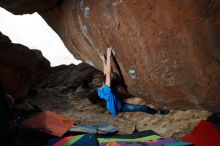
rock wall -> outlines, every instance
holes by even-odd
[[[0,85],[4,90],[6,94],[10,94],[14,97],[16,102],[18,102],[23,101],[29,90],[34,84],[43,80],[47,77],[50,72],[50,62],[45,58],[44,58],[39,50],[31,50],[28,48],[20,44],[15,44],[11,43],[10,39],[2,34],[1,32],[0,34]]]
[[[60,36],[69,50],[76,58],[81,59],[93,65],[100,70],[102,66],[101,61],[98,56],[101,52],[105,51],[107,47],[113,47],[115,54],[115,62],[113,65],[116,72],[121,73],[129,92],[138,97],[144,98],[150,103],[157,105],[166,106],[175,109],[204,109],[212,111],[220,111],[220,91],[220,44],[219,40],[220,14],[220,0],[181,0],[177,1],[163,0],[63,0],[55,7],[42,11],[32,7],[31,13],[35,9]],[[23,8],[18,6],[17,9],[13,9],[14,12],[20,9],[20,13]],[[11,10],[6,3],[4,6]]]

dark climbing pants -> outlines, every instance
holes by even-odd
[[[157,112],[158,111],[154,109],[146,106],[144,105],[137,105],[133,104],[123,103],[122,106],[121,111],[124,112],[144,112],[150,114],[156,114]]]

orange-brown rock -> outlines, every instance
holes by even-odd
[[[39,56],[39,51],[34,50],[30,50],[30,49],[20,44],[15,44],[11,43],[10,39],[6,39],[7,37],[0,33],[0,85],[4,90],[6,94],[9,94],[13,96],[17,102],[21,101],[24,99],[28,92],[31,87],[37,82],[42,80],[46,78],[50,71],[50,63],[47,59],[40,55]],[[35,55],[37,51],[38,55]]]
[[[220,48],[220,31],[220,0],[115,0],[63,0],[55,7],[47,11],[39,12],[47,22],[60,36],[71,53],[77,58],[88,62],[94,65],[98,70],[102,68],[101,61],[98,56],[110,46],[114,48],[116,64],[120,67],[120,71],[114,67],[117,72],[121,72],[130,93],[136,96],[144,98],[151,103],[178,109],[204,109],[212,111],[220,111]]]

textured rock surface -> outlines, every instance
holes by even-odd
[[[97,75],[100,74],[100,75],[103,74],[103,73],[91,66],[87,64],[83,63],[82,63],[78,65],[70,64],[72,65],[62,65],[55,67],[54,66],[51,70],[51,72],[47,79],[45,80],[41,83],[37,85],[37,87],[44,88],[59,88],[61,92],[64,91],[64,92],[69,90],[71,91],[75,91],[79,87],[91,89],[96,87],[94,84],[94,80],[95,80]]]
[[[126,0],[63,0],[54,8],[40,13],[48,23],[60,36],[72,54],[76,57],[92,64],[97,68],[101,69],[101,61],[98,56],[102,52],[111,45],[116,53],[115,57],[129,91],[136,96],[147,99],[147,102],[157,105],[167,106],[174,109],[206,109],[212,111],[220,111],[220,91],[220,50],[219,36],[220,0],[185,0],[180,1],[160,0],[134,0],[130,1]],[[23,10],[19,5],[16,9]],[[120,71],[115,68],[116,73]],[[7,6],[6,2],[3,6]]]
[[[50,63],[47,59],[43,57],[40,51],[36,50],[31,50],[23,45],[11,43],[10,39],[5,36],[1,33],[0,34],[0,86],[4,89],[6,94],[12,94],[15,99],[15,101],[21,101],[24,99],[28,92],[30,88],[31,87],[37,82],[41,81],[46,78],[50,71]]]

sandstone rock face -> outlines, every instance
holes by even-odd
[[[10,39],[0,33],[0,85],[5,91],[6,94],[10,94],[16,99],[14,100],[18,102],[23,100],[27,94],[30,88],[37,82],[41,81],[46,78],[50,71],[50,63],[47,59],[40,55],[39,56],[39,51],[34,50],[30,50],[30,49],[24,46],[19,44],[15,44],[11,43]],[[36,55],[36,52],[38,52],[38,55]]]
[[[128,91],[134,95],[145,99],[150,103],[157,105],[166,106],[175,109],[204,109],[212,111],[220,111],[220,49],[219,34],[220,0],[194,0],[180,1],[158,0],[134,0],[130,1],[126,0],[64,0],[55,7],[47,11],[39,12],[47,22],[60,36],[71,53],[77,58],[88,62],[100,70],[102,65],[98,55],[110,46],[114,49],[115,55],[115,63],[113,64],[115,72],[120,72],[125,81]],[[16,7],[21,11],[22,8]]]

